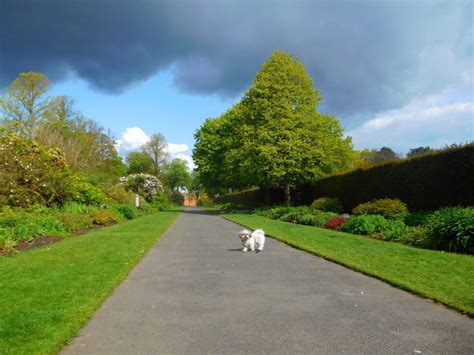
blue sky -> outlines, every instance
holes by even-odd
[[[324,99],[319,110],[338,116],[357,149],[388,146],[400,153],[406,153],[409,148],[428,145],[434,147],[473,141],[474,107],[474,1],[352,1],[228,0],[162,1],[158,0],[72,1],[0,0],[0,86],[5,86],[22,71],[38,71],[47,74],[55,84],[51,94],[70,95],[76,99],[78,109],[110,130],[119,141],[121,153],[134,149],[154,133],[162,133],[171,145],[170,151],[189,160],[194,132],[207,117],[216,117],[235,103],[249,86],[261,64],[276,49],[288,51],[302,61]]]

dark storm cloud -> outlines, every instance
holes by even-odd
[[[472,2],[441,3],[437,2],[372,2],[228,1],[136,1],[86,0],[79,1],[49,0],[0,0],[0,80],[3,85],[15,78],[19,72],[31,70],[44,72],[57,81],[71,75],[79,75],[97,89],[112,93],[119,93],[164,69],[172,69],[175,85],[184,92],[199,94],[237,95],[247,88],[260,65],[275,48],[291,52],[303,62],[325,98],[323,110],[344,115],[365,114],[402,105],[414,97],[459,84],[472,77]]]

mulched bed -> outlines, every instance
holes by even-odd
[[[12,255],[29,249],[38,247],[50,244],[66,239],[66,238],[45,236],[36,238],[30,242],[24,241],[20,241],[13,250],[7,251],[0,249],[0,256]],[[90,228],[86,228],[73,233],[69,236],[67,238],[76,237],[83,235],[91,231],[105,227],[101,225],[94,225]]]

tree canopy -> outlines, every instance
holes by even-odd
[[[276,186],[284,188],[289,200],[289,188],[293,185],[314,181],[321,177],[347,167],[353,162],[354,154],[350,138],[344,138],[342,128],[338,120],[332,116],[319,113],[316,109],[322,98],[317,90],[313,89],[313,84],[301,62],[285,52],[275,51],[262,66],[251,86],[240,102],[216,119],[208,119],[195,134],[196,143],[193,155],[202,182],[209,190],[225,187],[235,187],[258,186],[263,188]]]

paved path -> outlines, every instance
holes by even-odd
[[[474,353],[474,321],[442,306],[419,298],[381,282],[309,254],[294,249],[272,239],[268,240],[263,254],[242,253],[237,235],[240,227],[217,216],[207,215],[193,208],[183,213],[165,235],[107,300],[70,346],[64,350],[64,354],[216,354],[239,353],[251,354],[340,353],[438,353],[461,354]]]

